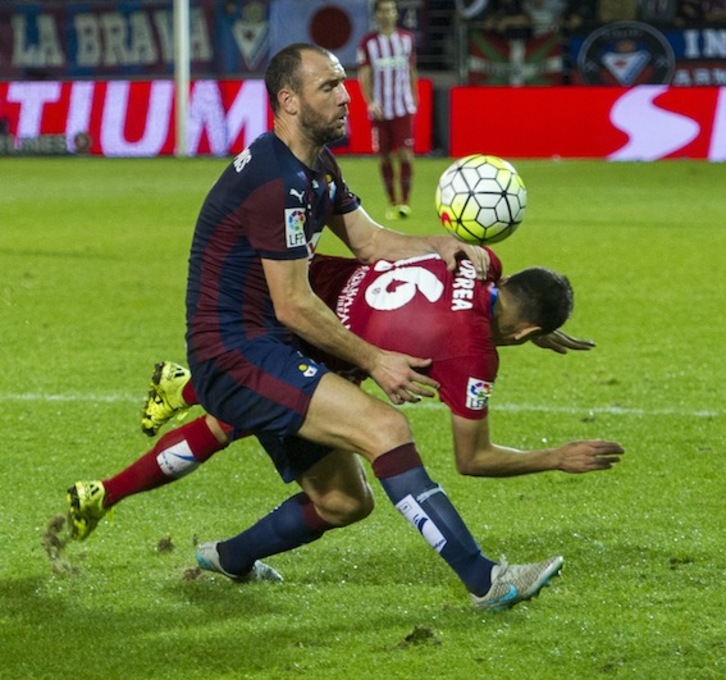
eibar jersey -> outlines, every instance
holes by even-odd
[[[295,157],[287,146],[272,133],[264,133],[234,159],[210,191],[198,217],[190,254],[187,294],[187,340],[189,356],[198,361],[203,361],[265,336],[290,339],[290,333],[276,318],[262,267],[262,259],[297,259],[311,257],[326,222],[332,214],[345,214],[357,208],[361,202],[347,187],[335,158],[325,148],[311,169]]]

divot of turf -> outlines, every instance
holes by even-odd
[[[425,644],[430,645],[437,646],[441,644],[441,640],[437,636],[435,631],[431,627],[417,625],[397,646],[400,649],[405,649],[412,646]]]
[[[160,553],[170,553],[174,551],[176,547],[173,542],[171,536],[169,536],[159,540],[157,544],[157,551]]]
[[[78,568],[74,566],[64,557],[63,553],[68,543],[72,540],[67,529],[67,519],[64,515],[60,514],[51,517],[47,523],[46,528],[42,536],[42,545],[45,552],[49,559],[52,568],[55,573],[62,575],[78,574]]]

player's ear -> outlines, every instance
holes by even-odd
[[[291,115],[295,115],[297,112],[297,96],[291,89],[283,88],[277,93],[277,100],[282,110]]]

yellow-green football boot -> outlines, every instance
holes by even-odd
[[[168,361],[156,363],[149,393],[143,407],[141,423],[141,428],[144,433],[151,437],[155,436],[161,427],[175,415],[185,411],[190,407],[183,401],[182,392],[184,387],[190,378],[190,371],[181,365]]]
[[[94,530],[107,511],[104,507],[105,489],[101,481],[79,481],[69,488],[67,493],[68,509],[68,521],[71,537],[77,540],[85,540]]]

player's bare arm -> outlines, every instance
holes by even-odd
[[[418,400],[423,396],[429,397],[434,395],[432,388],[437,388],[439,383],[416,370],[429,366],[431,360],[382,350],[363,340],[346,329],[335,315],[311,289],[308,280],[306,260],[275,260],[263,259],[262,262],[277,319],[299,337],[321,349],[363,369],[376,381],[393,403]]]
[[[383,117],[383,112],[380,103],[375,101],[373,97],[372,76],[372,71],[370,65],[359,65],[357,76],[363,98],[367,105],[367,111],[370,120],[381,120]]]
[[[533,450],[523,450],[497,445],[490,441],[488,418],[477,420],[468,419],[452,414],[452,429],[457,470],[460,474],[474,476],[503,477],[557,470],[570,473],[582,473],[609,469],[620,460],[625,450],[617,443],[598,439],[571,442],[558,447]]]
[[[445,235],[435,235],[420,237],[402,233],[382,226],[373,220],[363,208],[359,208],[345,215],[335,216],[328,221],[328,225],[346,244],[360,261],[367,264],[379,259],[396,260],[437,253],[451,271],[457,270],[458,260],[463,257],[470,260],[475,264],[478,278],[485,279],[490,262],[487,252],[479,246],[466,244],[451,236]]]

